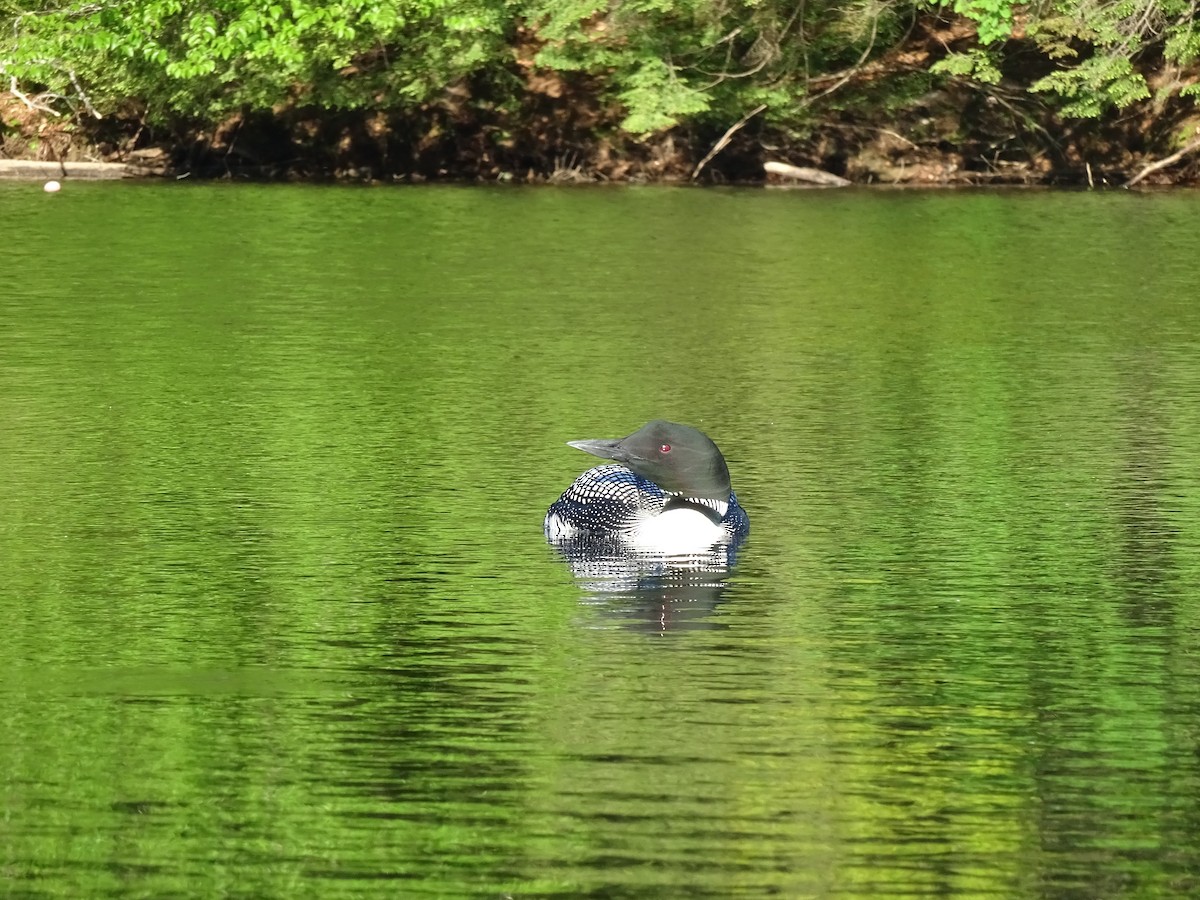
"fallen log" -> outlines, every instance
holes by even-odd
[[[768,161],[763,164],[764,171],[769,175],[773,175],[797,181],[826,186],[843,187],[852,184],[849,180],[823,170],[812,168],[794,166],[786,163],[774,161]]]

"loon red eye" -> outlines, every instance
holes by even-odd
[[[671,444],[663,443],[660,447],[660,451],[663,453],[669,453],[671,450]]]

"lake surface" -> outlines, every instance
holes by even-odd
[[[5,282],[0,298],[0,895],[15,897],[627,898],[830,897],[1196,897],[1200,886],[1200,194],[421,188],[379,189],[69,183],[54,197],[29,184],[0,184]],[[606,582],[575,573],[541,536],[544,508],[594,459],[565,446],[567,439],[623,436],[657,416],[700,426],[722,446],[753,531],[731,571]]]

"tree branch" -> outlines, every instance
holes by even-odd
[[[855,65],[844,72],[841,76],[833,85],[817,94],[807,98],[806,102],[810,104],[834,92],[851,79],[860,70],[872,51],[877,34],[878,26],[878,15],[872,21],[871,34],[866,48]]]
[[[1187,154],[1200,150],[1200,137],[1177,152],[1145,167],[1125,184],[1126,189],[1133,187],[1147,176],[1176,162]]]
[[[68,74],[72,83],[78,94],[79,98],[87,112],[97,119],[101,119],[102,115],[94,108],[82,87],[76,75],[74,69],[68,69]]]
[[[730,141],[735,133],[747,124],[749,120],[767,108],[767,104],[761,104],[745,115],[736,123],[728,129],[705,156],[697,165],[692,173],[691,180],[695,180],[707,163],[711,161]]]
[[[26,105],[30,109],[49,113],[57,117],[61,115],[59,112],[48,106],[37,102],[26,95],[19,89],[15,76],[10,76],[10,85],[9,89],[11,94]]]

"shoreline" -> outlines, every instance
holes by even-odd
[[[922,123],[911,116],[884,127],[826,119],[803,138],[787,137],[769,129],[723,134],[680,129],[641,138],[618,133],[596,134],[581,128],[555,134],[535,127],[512,133],[504,143],[495,140],[495,123],[472,122],[470,131],[452,131],[455,120],[396,115],[364,138],[362,116],[331,117],[312,110],[292,110],[287,114],[235,117],[218,125],[149,135],[135,121],[107,120],[101,132],[95,123],[71,123],[26,111],[24,126],[0,137],[0,181],[179,179],[222,181],[369,184],[623,184],[954,188],[1011,186],[1073,188],[1200,187],[1200,117],[1174,129],[1174,140],[1139,144],[1130,130],[1098,122],[1053,153],[1033,145],[1005,156],[986,157],[971,140],[952,141],[944,128],[921,133]],[[963,102],[953,91],[938,95],[945,106],[956,110]],[[0,110],[15,103],[0,92]]]
[[[65,180],[107,181],[151,177],[161,174],[149,172],[135,164],[119,162],[77,161],[52,162],[36,160],[10,159],[0,159],[0,181],[24,181]]]

